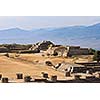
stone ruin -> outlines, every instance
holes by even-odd
[[[18,79],[23,79],[23,74],[22,73],[18,73],[16,74],[17,78]]]
[[[27,45],[17,44],[8,44],[0,45],[0,51],[1,53],[4,52],[19,53],[39,53],[41,51],[46,51],[46,55],[49,56],[47,55],[51,56],[49,55],[54,56],[59,56],[66,57],[76,55],[88,55],[89,53],[89,49],[87,48],[80,48],[80,46],[70,46],[56,45],[50,41],[41,41],[43,42],[39,42],[37,43],[32,45],[32,44]]]
[[[0,74],[0,81],[2,77],[2,74]]]
[[[51,78],[52,83],[53,82],[57,82],[57,75],[52,75]]]
[[[43,42],[39,42],[31,46],[33,47],[29,48],[29,50],[33,50],[37,49],[45,51],[49,48],[50,45],[54,46],[54,44],[50,41],[41,41]]]
[[[47,51],[47,55],[48,54],[52,56],[56,56],[69,57],[75,55],[88,55],[89,53],[89,49],[87,48],[80,48],[80,46],[64,46],[60,45],[58,46],[54,45],[56,46],[50,46]]]
[[[24,82],[31,82],[31,78],[32,80],[31,76],[27,75],[29,76],[24,76]]]
[[[67,57],[67,55],[68,51],[66,47],[62,46],[56,46],[58,47],[54,46],[56,47],[50,46],[47,51],[47,54],[50,54],[52,56],[60,56]]]
[[[8,83],[8,78],[7,77],[3,77],[2,79],[2,83]]]
[[[0,49],[0,53],[10,52],[9,51],[9,49],[7,47],[1,46]]]
[[[43,72],[41,73],[43,78],[48,78],[48,73]]]

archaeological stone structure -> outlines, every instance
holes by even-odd
[[[89,49],[87,48],[80,48],[80,46],[68,46],[67,48],[69,52],[68,51],[68,56],[77,55],[88,55],[89,53]]]
[[[48,48],[47,53],[51,54],[49,55],[60,56],[67,57],[67,55],[68,51],[66,47],[62,46],[58,46],[60,47],[49,47],[49,50]]]
[[[43,42],[39,42],[37,43],[32,45],[32,47],[28,50],[33,50],[37,48],[40,50],[43,50],[44,51],[48,49],[50,45],[54,46],[54,44],[52,42],[48,41],[41,41]]]
[[[56,46],[58,47],[54,46],[56,47],[49,47],[47,51],[47,55],[48,54],[56,56],[60,56],[65,57],[76,55],[88,55],[89,53],[89,49],[87,48],[80,48],[80,46]]]
[[[0,48],[0,53],[8,52],[9,51],[8,48],[7,48],[3,46],[1,47]]]

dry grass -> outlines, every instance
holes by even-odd
[[[3,77],[9,77],[11,79],[16,79],[16,73],[23,73],[25,75],[30,75],[34,78],[41,77],[41,72],[47,72],[49,74],[49,78],[52,75],[57,75],[58,77],[58,79],[66,79],[66,78],[62,72],[54,70],[54,69],[49,66],[45,65],[45,61],[49,60],[50,61],[54,64],[60,63],[63,62],[73,63],[73,58],[69,58],[55,57],[44,57],[40,55],[42,54],[21,54],[20,56],[16,57],[15,58],[15,54],[10,54],[11,58],[9,58],[5,56],[1,55],[3,56],[0,56],[0,73],[3,74]]]
[[[16,73],[20,72],[24,74],[25,75],[30,75],[34,77],[39,77],[41,76],[41,72],[45,72],[49,73],[49,77],[51,75],[56,75],[60,78],[63,78],[64,76],[65,75],[61,72],[56,71],[50,67],[46,66],[43,62],[43,64],[36,63],[38,64],[30,63],[29,61],[33,61],[34,62],[36,60],[42,61],[40,57],[36,57],[36,58],[31,55],[27,56],[29,55],[21,55],[21,58],[25,58],[23,59],[28,60],[26,61],[20,60],[19,61],[17,57],[17,59],[15,58],[16,59],[10,58],[8,58],[4,56],[0,56],[0,73],[3,74],[4,77],[14,78],[12,79],[16,78]],[[44,62],[44,59],[43,60]]]

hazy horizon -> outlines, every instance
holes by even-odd
[[[100,23],[100,16],[4,16],[0,17],[0,30],[2,30],[12,28],[18,28],[26,30],[28,30],[36,28],[45,28],[56,27],[60,27],[75,26],[82,26],[86,25],[84,26],[92,25],[98,23]]]
[[[100,40],[100,16],[8,16],[0,17],[0,44],[15,43],[28,44],[33,43],[31,44],[44,40],[49,40],[54,42],[58,44],[67,45],[79,45],[83,47],[87,47],[91,48],[100,49],[100,44],[99,46]],[[89,26],[87,27],[68,27],[70,26]],[[52,28],[50,29],[45,29],[46,28]],[[9,29],[10,30],[5,30],[5,29]],[[40,28],[44,28],[44,29],[40,29]],[[13,28],[15,29],[10,29]],[[68,28],[65,28],[66,27]],[[17,28],[19,29],[16,29]]]

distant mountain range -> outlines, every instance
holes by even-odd
[[[23,44],[28,43],[26,44],[32,43],[32,44],[37,42],[40,41],[44,40],[48,40],[52,41],[57,44],[68,45],[79,45],[83,47],[87,47],[91,48],[100,49],[100,23],[97,23],[99,24],[95,24],[90,26],[71,26],[67,27],[53,28],[55,27],[51,28],[45,28],[29,30],[24,30],[17,28],[13,28],[4,30],[0,30],[0,42],[1,44],[10,43],[21,43]]]

